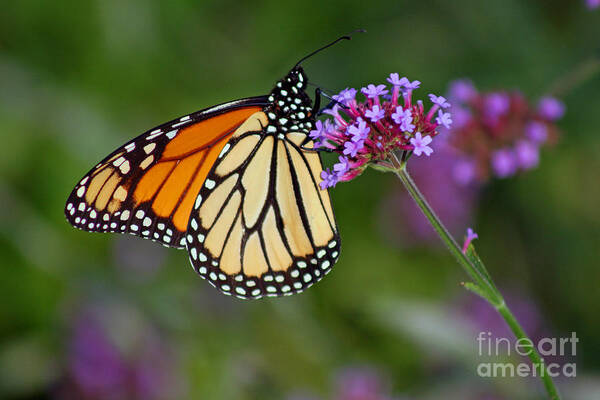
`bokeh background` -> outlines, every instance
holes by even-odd
[[[583,1],[408,1],[280,2],[102,0],[102,1],[4,1],[0,15],[0,375],[0,399],[172,399],[179,398],[242,399],[540,399],[540,384],[533,378],[479,378],[476,336],[481,330],[507,336],[492,310],[459,287],[465,276],[451,257],[436,241],[414,240],[400,212],[399,184],[393,176],[370,171],[349,184],[340,184],[331,192],[344,245],[341,258],[331,274],[300,296],[246,302],[221,295],[193,272],[184,251],[170,250],[131,236],[89,234],[72,229],[63,218],[63,205],[74,184],[91,166],[123,142],[160,123],[223,101],[265,93],[300,57],[337,36],[360,27],[369,31],[306,61],[305,68],[313,82],[332,91],[383,81],[391,71],[424,82],[416,97],[445,92],[449,80],[467,76],[481,89],[517,89],[533,100],[596,55],[600,46],[600,9],[588,9]],[[568,111],[559,124],[563,134],[555,147],[544,150],[539,168],[509,179],[491,181],[468,206],[469,222],[479,232],[478,251],[531,335],[558,337],[577,333],[577,378],[557,380],[566,399],[600,399],[600,184],[600,75],[595,75],[561,95]],[[460,193],[446,196],[451,203]]]

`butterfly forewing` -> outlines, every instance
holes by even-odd
[[[232,135],[242,126],[249,116],[262,109],[267,102],[266,97],[258,97],[228,103],[197,112],[162,125],[141,135],[112,153],[87,174],[73,190],[67,201],[65,213],[70,223],[78,228],[94,232],[114,232],[129,233],[154,240],[171,247],[184,248],[184,236],[188,225],[190,213],[200,188],[218,156]]]

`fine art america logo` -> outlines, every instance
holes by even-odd
[[[529,362],[516,363],[512,362],[480,362],[477,367],[477,374],[482,377],[525,377],[529,376],[536,377],[547,375],[554,378],[559,376],[570,377],[576,377],[576,364],[572,362],[561,362],[566,359],[574,359],[576,355],[576,346],[579,341],[574,331],[570,337],[558,338],[543,337],[536,343],[527,338],[519,339],[515,341],[507,338],[492,336],[492,332],[480,332],[476,339],[478,344],[478,353],[480,357],[499,358],[506,358],[516,356],[528,357],[534,347],[542,358],[542,364],[546,367],[545,371],[540,365],[534,365]]]

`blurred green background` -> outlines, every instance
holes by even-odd
[[[77,180],[95,163],[123,142],[162,122],[231,99],[263,94],[302,56],[339,35],[361,27],[369,31],[304,63],[310,80],[332,91],[383,81],[391,71],[424,82],[416,97],[445,92],[449,80],[469,76],[480,89],[517,88],[534,100],[600,49],[600,10],[586,10],[583,1],[408,1],[277,2],[117,0],[59,1],[5,1],[0,12],[0,274],[0,399],[128,399],[209,398],[213,399],[352,398],[343,389],[362,384],[385,398],[454,399],[540,399],[540,386],[534,378],[479,379],[476,334],[497,325],[492,310],[478,303],[458,285],[465,277],[450,255],[437,245],[406,246],[393,229],[383,227],[387,209],[382,206],[399,185],[393,176],[369,171],[351,184],[340,184],[331,192],[344,245],[340,260],[330,275],[300,296],[246,302],[221,295],[193,272],[184,251],[170,250],[130,236],[89,234],[72,229],[63,216],[64,202]],[[473,214],[479,252],[501,287],[529,311],[524,322],[552,337],[578,334],[577,378],[557,381],[567,399],[600,399],[600,218],[598,173],[600,169],[600,76],[595,76],[563,95],[568,114],[559,122],[563,135],[558,145],[543,153],[540,167],[524,175],[487,185]]]

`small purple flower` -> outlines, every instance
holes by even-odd
[[[392,119],[399,125],[401,131],[406,132],[412,133],[416,126],[412,124],[413,120],[412,113],[410,109],[404,109],[400,106],[396,107],[396,112],[391,115]]]
[[[343,154],[348,155],[352,157],[355,157],[359,151],[363,148],[364,148],[364,140],[361,140],[356,142],[354,141],[347,141],[344,143],[344,147]]]
[[[339,113],[340,107],[341,106],[337,103],[330,108],[327,108],[322,111],[325,114],[331,115],[334,119],[335,124],[337,125],[341,122],[342,118]]]
[[[516,144],[515,150],[516,156],[520,167],[524,169],[529,169],[533,168],[537,166],[539,162],[539,151],[538,147],[534,144],[526,140],[521,140]]]
[[[466,103],[470,101],[477,95],[477,91],[474,86],[472,82],[468,79],[460,79],[454,81],[450,84],[449,93],[449,98],[457,100],[455,101]]]
[[[410,111],[408,110],[404,110],[402,106],[398,106],[396,109],[396,112],[391,115],[395,123],[399,125],[402,123],[407,114],[410,115]]]
[[[376,105],[374,105],[371,110],[367,110],[364,115],[371,120],[374,123],[384,118],[385,114],[385,112],[380,106]]]
[[[457,161],[453,168],[452,173],[454,180],[460,185],[466,186],[474,181],[476,177],[476,164],[475,160],[469,159],[464,159]]]
[[[495,174],[500,178],[504,178],[513,175],[516,171],[518,166],[516,158],[514,153],[509,149],[501,149],[496,151],[492,155],[491,162],[492,168]]]
[[[553,97],[546,96],[540,99],[538,105],[538,112],[541,117],[550,121],[554,121],[560,119],[564,115],[565,111],[565,107],[563,103],[559,100]]]
[[[362,93],[366,96],[371,99],[375,99],[379,97],[377,96],[383,95],[388,93],[388,90],[387,90],[385,85],[381,84],[376,86],[374,84],[370,84],[365,88],[364,86],[361,90]]]
[[[320,175],[322,179],[322,180],[319,184],[321,190],[325,190],[326,188],[333,187],[335,186],[339,179],[338,174],[334,173],[331,172],[329,168],[327,169],[322,171]]]
[[[406,79],[406,81],[404,83],[404,88],[407,90],[414,90],[420,87],[421,82],[417,80],[411,82],[406,78],[402,78],[401,81],[404,79]]]
[[[440,125],[443,125],[446,129],[450,129],[452,123],[451,114],[449,113],[445,113],[441,110],[438,111],[438,116],[436,119],[436,123]]]
[[[356,367],[347,368],[340,373],[337,379],[335,394],[333,398],[339,400],[380,400],[391,399],[390,392],[387,381],[375,370],[369,367],[360,366]]]
[[[507,113],[510,107],[510,98],[506,93],[496,92],[495,93],[491,93],[486,97],[484,101],[485,111],[488,116],[495,118],[503,115]]]
[[[442,108],[446,108],[450,107],[450,103],[442,96],[437,96],[433,94],[429,94],[429,97],[432,103]]]
[[[467,109],[455,105],[452,107],[453,127],[454,130],[460,129],[464,127],[472,120],[472,116],[471,112]]]
[[[371,128],[367,127],[366,121],[359,117],[356,124],[349,126],[346,132],[353,137],[350,139],[354,142],[364,141],[368,136],[368,132],[369,134]]]
[[[389,77],[386,79],[387,81],[388,82],[394,86],[402,86],[409,81],[405,78],[399,79],[399,74],[397,73],[391,73]]]
[[[417,156],[419,156],[424,152],[426,156],[430,156],[431,153],[433,153],[433,149],[427,145],[432,142],[432,138],[429,136],[422,137],[421,133],[417,132],[414,137],[410,139],[410,142],[414,147],[413,153]]]
[[[337,174],[340,177],[350,170],[350,164],[348,158],[344,156],[339,156],[339,163],[334,164],[333,169]]]
[[[600,0],[585,0],[586,7],[591,10],[592,9],[594,9],[600,7]]]
[[[333,99],[347,106],[350,101],[354,100],[357,92],[357,90],[353,88],[347,88],[343,90],[337,95],[332,96]]]
[[[467,230],[467,234],[463,245],[462,252],[465,253],[473,240],[478,239],[478,235],[473,229],[469,227]]]
[[[315,129],[310,131],[309,133],[309,137],[314,140],[317,141],[323,139],[326,131],[325,126],[327,126],[321,122],[323,121],[318,120],[315,125]]]
[[[525,132],[527,137],[532,141],[539,144],[543,143],[547,140],[548,134],[548,130],[546,124],[538,121],[530,121],[525,127]]]

